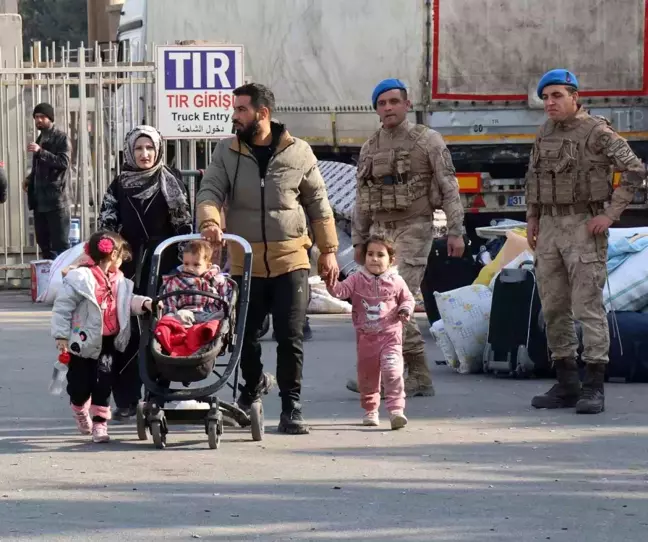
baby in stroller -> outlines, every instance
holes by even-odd
[[[182,292],[190,290],[206,292],[216,295],[227,301],[231,298],[231,286],[226,276],[221,273],[220,267],[211,263],[213,250],[209,242],[202,240],[194,240],[186,243],[182,251],[183,263],[174,274],[163,276],[160,297],[175,293],[179,294],[162,299],[161,317],[156,326],[155,334],[162,347],[173,357],[191,355],[211,341],[218,332],[220,323],[224,317],[223,303],[210,297]]]

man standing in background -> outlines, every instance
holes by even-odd
[[[70,213],[69,188],[71,152],[71,142],[69,136],[54,126],[54,109],[50,104],[42,103],[35,107],[33,114],[36,128],[41,132],[36,141],[29,144],[27,148],[28,152],[33,153],[31,170],[22,187],[28,193],[28,207],[34,214],[34,225],[36,240],[44,259],[53,259],[69,248]]]

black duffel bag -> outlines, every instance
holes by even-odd
[[[435,291],[442,293],[472,284],[477,277],[481,268],[480,264],[476,262],[472,252],[472,244],[468,236],[464,235],[465,250],[463,256],[459,258],[453,257],[448,257],[447,246],[447,236],[435,239],[428,257],[427,266],[421,286],[421,292],[423,297],[426,312],[430,325],[441,318],[440,317],[434,295]]]

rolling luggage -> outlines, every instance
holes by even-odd
[[[519,268],[503,269],[495,280],[487,341],[483,360],[484,372],[499,375],[522,377],[539,376],[551,376],[551,367],[544,325],[540,318],[541,306],[534,270],[524,267],[529,264],[534,265],[530,260],[521,264]]]
[[[609,361],[606,371],[606,380],[620,380],[628,383],[635,382],[648,382],[648,313],[628,312],[609,312],[607,316],[610,335]],[[613,319],[616,315],[617,328]]]
[[[447,237],[435,239],[428,257],[427,266],[421,286],[421,292],[423,297],[426,314],[431,325],[441,318],[438,310],[434,292],[442,293],[463,287],[472,284],[479,274],[480,266],[473,257],[471,242],[468,236],[464,235],[465,250],[462,258],[448,257],[447,250]]]

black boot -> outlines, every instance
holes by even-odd
[[[263,373],[261,380],[253,391],[249,391],[248,386],[240,386],[241,395],[238,397],[237,404],[238,408],[249,415],[252,403],[256,401],[260,401],[263,395],[267,395],[274,386],[276,382],[274,376],[269,373]]]
[[[118,407],[112,410],[112,417],[115,422],[126,422],[130,421],[132,417],[136,415],[137,405],[132,405],[128,407]]]
[[[304,341],[308,341],[312,340],[313,336],[313,334],[312,330],[310,326],[309,318],[307,316],[305,323],[303,327]]]
[[[550,409],[569,408],[576,406],[579,399],[581,390],[580,381],[576,360],[570,359],[566,360],[556,360],[555,363],[557,374],[558,383],[552,387],[549,391],[544,394],[533,397],[531,403],[533,407]]]
[[[285,406],[282,410],[278,427],[278,432],[295,435],[304,434],[309,434],[310,430],[303,417],[300,403],[294,402],[291,404]]]
[[[606,364],[592,364],[588,363],[586,366],[586,372],[583,384],[581,396],[576,405],[576,412],[580,414],[597,414],[605,411],[604,380]]]

